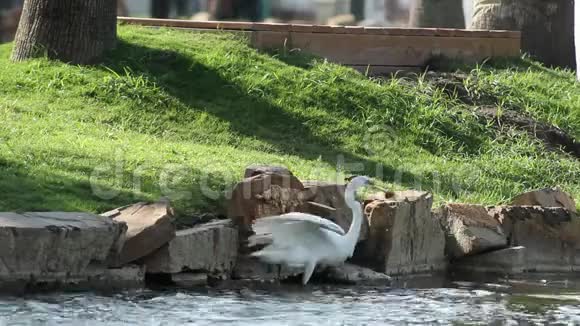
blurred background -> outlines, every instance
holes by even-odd
[[[350,25],[398,27],[414,25],[411,12],[422,10],[422,1],[418,0],[119,0],[118,12],[120,16],[171,18],[199,20],[235,20],[322,24],[337,25]],[[23,0],[0,0],[0,42],[11,41],[16,30],[20,14],[20,10]],[[472,14],[472,0],[449,0],[450,4],[454,10],[462,10],[464,14],[459,25],[448,26],[462,28],[469,25]]]

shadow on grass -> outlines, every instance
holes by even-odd
[[[294,155],[313,161],[320,159],[335,167],[340,156],[346,163],[356,163],[363,169],[348,172],[373,176],[389,182],[395,182],[412,188],[417,180],[427,189],[433,188],[433,184],[429,177],[421,177],[395,166],[385,166],[363,154],[346,151],[335,141],[317,136],[307,127],[305,118],[292,114],[256,95],[249,94],[238,85],[221,77],[218,72],[177,52],[156,49],[124,42],[120,42],[117,50],[110,55],[104,69],[109,69],[121,75],[128,69],[153,81],[167,93],[180,101],[184,105],[180,110],[204,111],[228,122],[233,132],[251,138],[256,138],[268,143],[282,153]],[[39,211],[45,210],[101,212],[138,201],[156,199],[162,196],[170,197],[179,216],[190,215],[201,210],[222,213],[224,208],[224,196],[210,197],[203,192],[201,184],[192,184],[190,180],[199,180],[199,176],[205,177],[211,189],[223,194],[229,186],[219,174],[208,175],[207,171],[189,166],[190,174],[181,183],[174,185],[174,189],[186,193],[185,197],[174,199],[160,189],[159,175],[161,168],[152,167],[153,173],[143,175],[140,181],[142,187],[139,192],[134,189],[133,171],[123,170],[122,180],[116,180],[113,172],[104,175],[100,187],[117,195],[110,197],[103,197],[95,193],[90,177],[96,165],[115,159],[104,157],[80,157],[75,152],[52,153],[61,157],[75,157],[79,159],[58,166],[31,170],[25,166],[12,162],[0,162],[0,193],[14,193],[15,196],[0,196],[0,210]],[[131,109],[147,111],[152,109],[144,105]],[[296,56],[303,59],[302,63],[296,61],[294,65],[308,64],[304,57]]]
[[[247,137],[260,139],[272,145],[282,153],[299,156],[308,160],[316,160],[320,158],[331,165],[337,165],[337,157],[342,157],[348,163],[362,163],[364,170],[355,172],[376,176],[376,167],[378,163],[363,156],[348,152],[340,148],[340,144],[316,136],[306,125],[306,121],[259,97],[249,94],[236,84],[222,78],[218,72],[178,52],[152,48],[121,41],[118,47],[109,57],[105,67],[123,75],[127,68],[134,73],[143,75],[153,81],[166,92],[176,98],[192,111],[201,108],[206,112],[228,122],[234,132]],[[300,55],[280,56],[278,60],[297,60],[290,64],[298,66],[309,66],[311,58]],[[415,175],[403,171],[402,181],[412,183],[415,179]],[[397,167],[383,167],[384,175],[395,175]]]
[[[183,104],[182,110],[203,111],[228,122],[232,131],[240,135],[261,140],[270,144],[282,153],[294,155],[310,160],[321,159],[334,167],[341,156],[345,163],[358,163],[363,169],[350,172],[368,175],[410,187],[418,180],[427,190],[433,187],[432,178],[419,176],[394,166],[386,166],[361,154],[346,151],[335,141],[317,136],[307,127],[305,118],[292,114],[256,95],[250,94],[234,83],[221,77],[219,72],[177,52],[151,48],[121,41],[116,49],[109,57],[104,67],[122,76],[128,68],[135,74],[145,76]],[[123,179],[119,185],[112,186],[111,176],[105,176],[101,186],[118,194],[110,199],[96,195],[91,184],[90,176],[95,166],[82,165],[82,157],[75,163],[62,164],[58,168],[32,172],[24,166],[8,162],[0,162],[0,193],[17,193],[19,195],[0,197],[0,210],[53,210],[72,211],[87,210],[101,212],[141,200],[156,199],[165,194],[159,189],[158,175],[144,176],[141,182],[143,186],[140,192],[134,190],[131,178],[133,171],[123,171]],[[186,215],[202,209],[214,212],[223,210],[224,198],[210,198],[201,191],[200,185],[183,183],[175,186],[180,190],[190,193],[189,197],[173,200],[179,215]],[[228,187],[218,175],[207,175],[207,171],[192,168],[191,173],[196,176],[204,175],[211,180],[207,182],[220,191]],[[277,59],[296,66],[310,65],[309,59],[299,55]],[[103,156],[85,159],[85,164],[106,160]],[[65,157],[78,157],[77,153],[62,152],[54,155]],[[345,110],[336,114],[349,115],[348,109],[355,104],[345,103]],[[146,104],[131,110],[152,110]],[[315,100],[325,101],[326,94]],[[197,178],[187,178],[188,182]]]
[[[300,49],[293,49],[287,50],[271,49],[273,50],[264,51],[265,54],[269,55],[278,60],[288,65],[296,67],[303,69],[311,69],[315,63],[320,61],[324,61],[324,58],[302,52]]]
[[[543,65],[539,62],[527,57],[514,58],[502,57],[492,58],[478,63],[479,66],[489,69],[510,70],[518,72],[524,72],[529,71],[548,74],[552,77],[555,77],[563,79],[569,79],[568,75],[563,72],[566,70],[558,70],[552,69]],[[459,62],[448,58],[439,57],[437,58],[433,58],[428,64],[428,70],[438,71],[439,72],[454,72],[459,71],[468,72],[474,68],[474,64],[468,64]]]
[[[100,198],[94,194],[88,176],[84,178],[71,178],[64,173],[60,174],[50,173],[38,173],[32,174],[24,168],[13,166],[8,167],[4,166],[0,168],[0,192],[7,195],[0,196],[0,211],[15,211],[19,212],[30,211],[88,211],[101,212],[133,202],[137,199],[132,192],[124,190],[118,190],[118,195],[113,198],[107,199]]]
[[[97,213],[102,213],[115,208],[142,201],[155,201],[162,197],[170,199],[178,217],[199,213],[200,208],[219,215],[225,215],[224,196],[227,185],[223,184],[222,175],[208,174],[198,169],[188,168],[185,179],[181,181],[172,180],[173,175],[161,176],[169,171],[154,167],[142,172],[153,172],[138,174],[129,168],[123,169],[118,173],[114,165],[93,158],[82,163],[62,163],[57,167],[32,171],[19,163],[0,160],[0,194],[0,211],[91,211]],[[204,185],[191,183],[190,180],[198,179],[203,175]],[[59,151],[58,156],[70,157],[77,154]],[[95,174],[97,169],[104,166],[108,168]],[[208,196],[208,191],[219,195]],[[179,171],[180,177],[184,171]]]

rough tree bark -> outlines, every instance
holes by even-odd
[[[417,27],[442,28],[465,28],[465,18],[463,10],[463,0],[414,0],[410,15],[410,26]]]
[[[225,19],[233,17],[234,7],[233,0],[208,0],[208,11],[213,19],[218,20]]]
[[[13,61],[20,61],[30,58],[43,56],[75,64],[92,64],[100,61],[105,51],[114,47],[116,42],[116,20],[117,0],[92,0],[88,1],[70,0],[25,0],[12,55]]]
[[[153,18],[157,18],[164,19],[169,18],[170,11],[171,7],[171,4],[169,0],[152,0],[151,3],[151,15]]]
[[[576,0],[575,3],[575,8],[574,29],[575,40],[576,60],[576,64],[577,78],[579,82],[580,80],[580,0]]]
[[[518,30],[522,32],[522,49],[547,65],[552,66],[575,68],[573,28],[574,24],[574,0],[475,0],[474,7],[474,15],[472,23],[472,29]]]
[[[365,0],[351,0],[351,12],[355,17],[355,21],[360,21],[364,20],[364,16]]]
[[[398,1],[400,0],[385,0],[386,18],[388,22],[394,22],[404,20],[405,22],[408,21],[409,17],[409,12],[402,7],[400,2]]]
[[[117,0],[117,15],[126,17],[129,16],[129,10],[125,0]]]

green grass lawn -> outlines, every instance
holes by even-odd
[[[515,62],[464,68],[463,86],[476,101],[469,104],[423,78],[372,80],[347,68],[304,57],[261,53],[247,46],[243,39],[224,32],[208,34],[121,26],[119,47],[107,56],[105,64],[97,67],[78,67],[40,59],[17,64],[9,62],[10,44],[0,47],[0,210],[32,210],[101,211],[139,200],[151,200],[166,196],[172,199],[180,215],[202,212],[223,213],[224,194],[242,175],[245,166],[254,163],[286,165],[301,179],[335,180],[345,174],[368,174],[397,189],[420,187],[434,192],[437,200],[491,204],[505,203],[520,192],[546,186],[560,186],[580,201],[580,160],[559,150],[546,150],[542,143],[525,132],[509,126],[498,127],[477,117],[476,112],[481,104],[525,113],[540,121],[558,126],[575,137],[580,138],[580,86],[571,72],[550,70],[523,59]]]

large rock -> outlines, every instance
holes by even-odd
[[[557,188],[545,188],[538,190],[524,193],[514,198],[511,204],[515,206],[531,206],[554,207],[562,207],[576,213],[576,205],[574,199],[568,194]]]
[[[325,276],[328,281],[339,283],[370,284],[390,285],[391,279],[388,275],[363,267],[347,263],[337,266],[328,268],[327,273]]]
[[[212,274],[229,274],[235,264],[238,252],[238,231],[229,220],[209,223],[188,230],[177,231],[175,238],[166,245],[144,259],[147,273],[158,273],[173,274],[183,272],[206,272]]]
[[[104,268],[105,262],[111,254],[117,254],[120,246],[120,240],[128,228],[125,224],[114,221],[107,217],[85,213],[54,213],[0,213],[0,283],[17,281],[23,284],[42,282],[48,283],[55,282],[65,283],[70,279],[83,279],[87,276],[89,265]]]
[[[158,202],[153,204],[144,203],[140,203],[116,209],[102,215],[110,217],[117,221],[126,223],[128,227],[123,247],[119,255],[112,260],[111,265],[116,266],[121,266],[133,262],[150,254],[175,238],[175,228],[173,224],[173,215],[172,210],[168,202]]]
[[[567,272],[580,270],[580,218],[575,214],[564,208],[544,208],[537,206],[504,206],[490,209],[490,213],[499,221],[509,241],[509,246],[525,246],[526,271],[535,272]]]
[[[512,247],[478,255],[466,257],[453,262],[452,268],[456,271],[471,273],[486,273],[509,274],[518,274],[523,273],[526,269],[526,248],[521,246],[516,247]]]
[[[343,228],[345,232],[349,230],[353,216],[352,210],[346,204],[344,196],[347,185],[322,182],[304,181],[305,191],[303,197],[305,200],[299,211],[312,214],[326,218],[334,222]],[[369,227],[367,219],[363,219],[363,223],[361,229],[358,240],[362,241],[368,238]]]
[[[247,167],[244,174],[244,178],[250,178],[262,174],[272,174],[285,175],[292,176],[293,174],[291,171],[284,167],[279,166],[261,165],[252,165]]]
[[[171,274],[171,283],[176,286],[182,288],[191,288],[195,287],[204,286],[208,284],[208,275],[205,273],[180,273],[176,274]]]
[[[332,267],[317,266],[312,280],[313,282],[320,281],[336,283],[359,284],[374,284],[389,285],[391,280],[389,276],[383,273],[376,272],[371,269],[351,264],[347,263],[341,265]],[[240,258],[234,270],[233,279],[245,281],[250,281],[262,283],[269,282],[277,282],[289,279],[299,281],[300,277],[303,273],[303,269],[297,268],[291,268],[280,265],[269,265],[250,258]]]
[[[81,273],[73,275],[72,274],[61,276],[57,278],[50,276],[42,276],[38,278],[28,280],[16,279],[2,280],[0,283],[0,290],[4,295],[6,293],[19,295],[39,292],[56,291],[87,291],[91,290],[98,291],[118,291],[132,289],[139,289],[145,287],[145,276],[144,269],[139,266],[125,266],[121,268],[109,269],[101,263],[91,264]]]
[[[89,273],[88,277],[84,280],[80,279],[78,284],[83,284],[86,280],[87,284],[86,288],[91,288],[109,291],[119,289],[139,288],[145,286],[145,269],[141,266],[130,265],[119,268],[112,268],[104,269],[98,268],[94,269],[92,273]]]
[[[300,206],[302,202],[299,198],[299,194],[305,189],[302,184],[294,175],[286,174],[266,173],[257,175],[245,179],[234,187],[228,205],[228,217],[232,219],[243,231],[250,231],[252,222],[257,218],[268,216],[277,215],[294,211]]]
[[[441,209],[441,221],[444,226],[446,234],[446,252],[449,257],[454,259],[502,248],[506,248],[508,240],[501,227],[499,222],[490,215],[484,206],[463,204],[448,204]]]
[[[271,282],[283,280],[293,276],[300,275],[304,269],[290,268],[280,265],[271,265],[263,263],[254,258],[246,257],[240,257],[237,262],[232,275],[232,278],[238,280],[265,282]]]
[[[378,200],[369,204],[365,209],[369,222],[369,239],[357,250],[355,259],[359,262],[372,267],[376,270],[391,275],[404,275],[418,273],[441,271],[446,268],[447,262],[445,255],[445,237],[438,218],[433,217],[431,212],[432,196],[427,193],[415,191],[398,192],[386,200]]]

